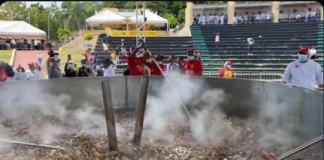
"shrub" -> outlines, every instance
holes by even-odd
[[[88,40],[88,41],[92,39],[93,39],[93,35],[95,34],[92,33],[88,33],[84,34],[84,40]]]

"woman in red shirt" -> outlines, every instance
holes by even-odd
[[[142,46],[140,46],[137,48],[134,47],[136,46],[132,46],[131,49],[131,53],[128,58],[128,62],[129,74],[131,76],[143,76],[144,74],[144,70],[145,70],[149,73],[147,73],[149,76],[150,71],[147,70],[151,70],[156,65],[152,62],[148,62],[148,61],[150,58],[150,54],[147,52],[145,52],[141,55],[137,57],[136,55],[140,48],[142,48]],[[143,69],[147,67],[149,68],[145,69]]]
[[[221,68],[218,74],[218,77],[221,78],[235,78],[234,71],[235,70],[231,69],[231,63],[230,61],[226,61],[223,68]]]
[[[166,70],[166,65],[163,64],[162,61],[164,58],[162,54],[157,54],[156,59],[156,61],[160,67],[160,68],[159,70],[158,66],[154,65],[153,67],[155,67],[151,69],[151,75],[153,75],[162,76],[163,74]],[[160,69],[163,71],[162,73],[160,70]]]

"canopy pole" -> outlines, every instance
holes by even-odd
[[[136,15],[136,45],[137,47],[140,46],[142,42],[146,43],[145,26],[145,1],[136,1],[136,11],[135,9]]]

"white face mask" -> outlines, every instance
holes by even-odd
[[[229,65],[225,66],[229,69],[231,69],[231,65]]]
[[[187,57],[189,61],[194,60],[196,58],[193,56],[189,56]]]
[[[157,61],[158,64],[162,64],[162,61]]]
[[[57,61],[59,59],[57,54],[56,56],[55,54],[54,59],[55,60]]]

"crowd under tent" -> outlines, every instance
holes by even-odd
[[[0,37],[3,38],[33,38],[31,39],[38,38],[45,38],[46,36],[46,32],[35,27],[23,21],[0,21]]]
[[[108,10],[101,12],[91,17],[86,19],[86,23],[91,24],[105,24],[107,23],[120,24],[124,22],[125,17],[123,17],[112,12]]]

